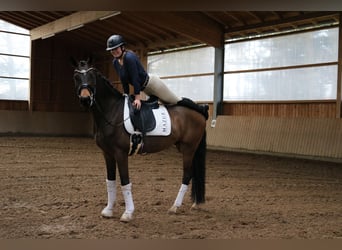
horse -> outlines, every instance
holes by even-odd
[[[120,218],[120,222],[128,222],[133,219],[134,205],[132,191],[132,185],[129,176],[128,160],[131,142],[130,141],[130,135],[124,127],[124,118],[123,113],[125,102],[125,95],[114,87],[107,78],[103,76],[99,70],[94,67],[89,60],[83,60],[77,61],[73,58],[72,63],[74,69],[74,73],[73,77],[76,93],[79,99],[80,105],[93,114],[95,139],[97,145],[102,151],[105,162],[107,174],[106,183],[108,200],[107,205],[101,212],[102,217],[112,217],[117,195],[116,180],[116,168],[118,169],[121,185],[121,189],[125,204],[125,210]],[[183,106],[172,104],[164,104],[169,114],[171,123],[171,130],[169,135],[165,136],[144,136],[143,150],[139,154],[157,153],[174,145],[182,155],[183,165],[183,172],[181,186],[177,194],[175,201],[168,211],[170,213],[176,213],[178,208],[182,205],[183,199],[187,191],[191,180],[191,199],[193,203],[190,209],[198,207],[198,205],[205,202],[205,179],[206,157],[206,123],[207,117],[192,109]]]

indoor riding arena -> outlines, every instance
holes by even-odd
[[[342,29],[340,12],[292,11],[189,11],[176,12],[102,11],[0,11],[0,71],[0,239],[342,239],[342,114],[341,107],[342,79]],[[96,145],[95,136],[98,130],[92,110],[86,110],[80,104],[74,81],[74,69],[70,62],[70,56],[78,60],[92,58],[94,68],[98,70],[122,93],[122,86],[112,66],[113,57],[106,49],[107,38],[114,33],[120,34],[126,39],[127,47],[138,55],[149,74],[156,74],[178,95],[190,98],[199,104],[209,104],[209,117],[206,123],[206,138],[205,203],[193,207],[189,189],[176,213],[170,213],[169,209],[174,203],[182,183],[183,167],[182,155],[175,145],[157,153],[132,155],[128,157],[129,172],[135,209],[133,219],[128,222],[120,222],[120,216],[126,209],[117,173],[117,198],[111,219],[102,217],[101,212],[107,204],[106,167],[102,150]],[[26,40],[28,51],[18,51],[15,44],[18,39],[22,45]]]

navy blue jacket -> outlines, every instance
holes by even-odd
[[[148,75],[145,70],[136,54],[131,51],[127,51],[124,55],[123,61],[123,65],[120,65],[119,61],[116,59],[113,60],[113,64],[115,69],[118,74],[124,90],[124,93],[129,94],[129,84],[133,85],[134,89],[134,93],[135,95],[140,94],[140,93],[142,86],[145,82],[148,76]]]

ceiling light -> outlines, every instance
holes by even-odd
[[[54,36],[56,34],[54,33],[50,33],[52,34],[48,34],[46,35],[41,37],[41,39],[46,39]]]
[[[68,28],[67,31],[71,31],[82,27],[85,25],[83,24],[79,24],[81,25],[78,25]]]
[[[120,14],[122,13],[120,11],[116,11],[112,13],[103,17],[99,18],[100,21],[101,19],[101,21],[109,18]]]

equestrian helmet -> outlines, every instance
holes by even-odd
[[[109,37],[107,41],[107,49],[105,50],[109,51],[119,47],[126,44],[126,43],[122,36],[120,35],[113,35]]]

